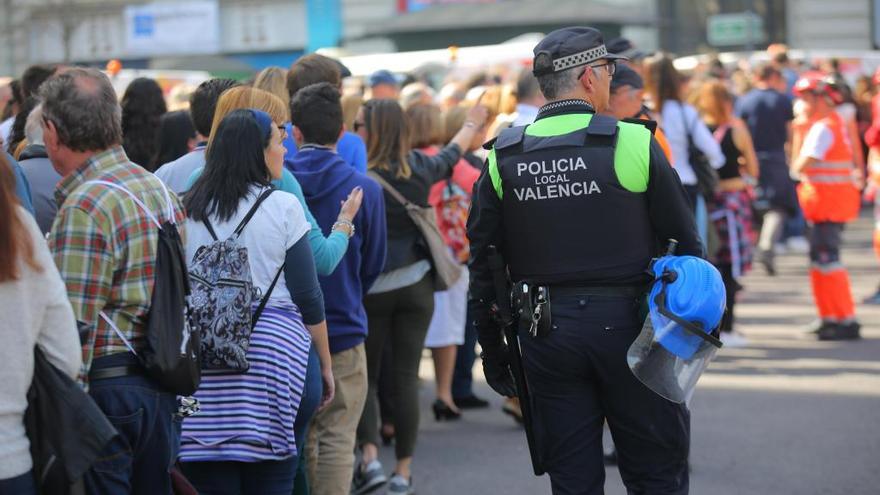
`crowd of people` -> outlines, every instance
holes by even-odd
[[[297,59],[289,68],[269,67],[248,82],[213,78],[193,89],[187,110],[167,111],[164,89],[153,79],[135,79],[119,99],[106,75],[94,69],[42,65],[29,68],[11,84],[0,127],[0,303],[4,336],[0,427],[0,493],[37,493],[23,420],[37,345],[54,365],[82,385],[119,433],[83,478],[88,494],[171,493],[173,474],[204,494],[366,494],[386,485],[390,494],[415,493],[412,471],[420,420],[418,368],[425,348],[430,349],[436,377],[433,416],[438,422],[460,419],[465,409],[489,407],[472,389],[476,336],[466,306],[468,289],[466,224],[473,186],[483,170],[484,144],[507,127],[531,124],[545,100],[529,68],[507,79],[483,71],[466,80],[448,80],[437,91],[425,82],[379,70],[360,84],[342,84],[350,74],[337,60],[314,54]],[[876,200],[876,251],[880,255],[880,77],[861,77],[852,91],[833,60],[823,67],[796,67],[779,45],[769,48],[770,62],[730,69],[714,62],[682,75],[667,54],[644,54],[624,38],[608,42],[608,50],[630,58],[606,68],[612,77],[609,107],[595,109],[618,119],[651,120],[655,138],[685,188],[707,256],[721,272],[727,291],[727,309],[720,328],[722,341],[731,346],[748,345],[734,318],[740,282],[755,261],[775,276],[775,252],[808,246],[819,321],[811,330],[826,340],[859,336],[847,275],[839,256],[841,229],[853,212],[829,215],[809,186],[865,187],[865,201]],[[155,282],[160,231],[169,223],[177,226],[193,284],[224,288],[226,296],[191,301],[200,317],[214,319],[200,328],[203,362],[195,415],[142,368]],[[425,228],[415,217],[427,211],[458,275],[448,281],[441,277]],[[243,304],[257,316],[238,343],[224,331],[224,320]],[[246,281],[196,279],[196,273],[239,269],[246,265]],[[379,462],[379,446],[393,443],[397,463],[390,472]],[[521,421],[517,400],[508,398],[503,410]],[[880,305],[880,288],[864,302]],[[207,351],[227,364],[203,361]]]

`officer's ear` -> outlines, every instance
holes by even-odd
[[[592,76],[593,72],[593,68],[589,66],[585,66],[585,71],[580,75],[579,82],[584,88],[588,92],[592,92],[594,84]]]

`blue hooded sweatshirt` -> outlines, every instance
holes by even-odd
[[[366,174],[367,170],[367,155],[365,143],[358,135],[351,132],[345,131],[336,144],[338,155],[348,164],[356,170],[362,173]],[[292,172],[292,167],[291,162],[298,152],[292,128],[292,124],[288,123],[286,127],[287,136],[284,141],[284,145],[287,151],[285,155],[285,167]]]
[[[323,292],[331,353],[337,353],[354,347],[364,342],[368,329],[366,312],[362,302],[365,294],[382,271],[385,263],[387,234],[383,193],[381,187],[366,175],[356,171],[336,153],[326,148],[305,145],[286,165],[301,185],[306,202],[322,230],[329,233],[338,216],[340,205],[352,189],[359,186],[363,189],[363,203],[354,220],[355,232],[349,243],[348,249],[336,269],[328,276],[320,276],[319,280]]]

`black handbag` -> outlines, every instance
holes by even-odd
[[[692,135],[693,130],[693,126],[688,124],[686,120],[683,104],[680,104],[680,114],[685,129],[688,142],[688,160],[694,172],[697,179],[697,185],[702,196],[707,199],[714,198],[717,193],[720,179],[717,171],[713,168],[704,152],[695,145]]]

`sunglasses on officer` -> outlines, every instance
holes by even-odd
[[[613,77],[616,72],[617,65],[615,60],[607,60],[606,62],[599,64],[587,65],[579,75],[578,79],[582,78],[586,72],[586,67],[594,68],[605,67],[609,77]]]

